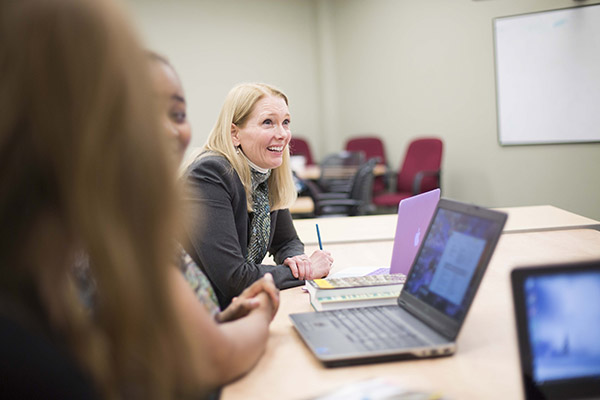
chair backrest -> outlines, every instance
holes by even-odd
[[[358,170],[355,175],[352,182],[352,186],[349,198],[360,201],[360,205],[349,215],[362,215],[366,214],[368,209],[372,202],[374,175],[373,170],[378,161],[374,158],[372,158],[358,168]]]
[[[357,137],[347,140],[345,149],[348,151],[361,151],[365,153],[365,158],[368,160],[372,158],[379,157],[378,163],[382,164],[386,164],[387,162],[383,143],[381,139],[375,136],[366,136],[362,137]]]
[[[301,155],[305,157],[306,161],[306,165],[314,165],[314,160],[313,160],[309,144],[308,144],[307,140],[299,137],[292,137],[289,144],[290,155]]]
[[[373,136],[363,136],[349,139],[346,143],[346,151],[360,151],[364,152],[366,159],[378,158],[378,163],[383,164],[387,166],[387,161],[383,141],[379,137]],[[385,177],[380,176],[375,179],[374,186],[374,192],[381,192],[387,188]]]
[[[397,181],[397,191],[402,192],[412,192],[412,187],[415,177],[419,171],[440,171],[442,158],[443,146],[443,142],[438,138],[419,138],[412,141],[408,146],[402,166],[398,174]],[[425,176],[421,182],[421,186],[419,192],[429,191],[439,187],[439,176]]]
[[[324,158],[320,165],[321,171],[321,175],[318,181],[319,186],[325,191],[348,192],[351,186],[352,180],[359,168],[365,161],[364,153],[360,152],[354,152],[342,151],[337,153],[331,154]]]
[[[375,158],[361,164],[351,178],[347,189],[342,193],[322,193],[319,189],[314,187],[314,182],[307,182],[309,193],[315,203],[315,215],[319,216],[324,215],[347,215],[352,216],[368,214],[371,210],[372,206],[372,189],[374,177],[373,171],[377,161]]]

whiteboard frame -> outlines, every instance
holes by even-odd
[[[549,15],[553,14],[558,16],[563,13],[565,17],[572,17],[574,12],[588,8],[595,8],[594,13],[600,13],[600,3],[584,5],[570,7],[504,16],[493,18],[492,22],[494,53],[494,65],[496,96],[497,137],[499,145],[504,146],[534,145],[586,143],[595,143],[600,142],[600,112],[594,113],[598,115],[597,120],[591,121],[590,126],[598,126],[597,130],[591,130],[589,134],[590,138],[583,138],[578,136],[574,139],[565,137],[554,137],[550,138],[537,135],[528,136],[523,139],[515,139],[514,136],[507,135],[503,136],[502,126],[503,122],[503,117],[501,109],[501,93],[504,89],[500,87],[499,65],[498,54],[498,22],[507,21],[510,19],[516,20],[516,19],[539,16],[545,18]],[[597,107],[600,111],[600,96]],[[597,80],[600,87],[600,73]],[[501,79],[507,79],[504,75]]]

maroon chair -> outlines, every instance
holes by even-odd
[[[298,137],[292,137],[289,144],[290,155],[301,155],[305,157],[306,161],[306,165],[314,165],[314,160],[313,160],[309,144],[305,139]]]
[[[386,193],[374,196],[373,203],[379,207],[392,207],[397,208],[400,201],[405,198],[440,187],[441,179],[441,164],[443,148],[443,142],[437,138],[419,138],[412,141],[409,145],[400,170],[397,175],[396,186],[395,192],[391,193]]]
[[[379,138],[375,136],[364,136],[362,137],[357,137],[349,139],[346,143],[345,149],[348,151],[357,152],[359,151],[365,153],[365,159],[368,160],[374,158],[378,158],[378,164],[383,164],[387,166],[387,159],[386,159],[383,141]],[[387,176],[376,176],[373,185],[373,193],[375,195],[384,191],[388,188],[387,180]]]

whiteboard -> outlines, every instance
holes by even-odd
[[[500,145],[588,142],[600,141],[600,4],[493,19],[494,28],[498,131]]]

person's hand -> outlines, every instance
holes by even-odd
[[[302,279],[317,279],[327,276],[331,268],[333,262],[333,258],[330,252],[323,250],[317,250],[309,257],[305,254],[303,254],[285,259],[283,264],[290,268],[295,278]]]
[[[257,281],[243,291],[238,297],[234,297],[230,305],[224,310],[216,315],[215,318],[219,323],[223,322],[232,321],[246,316],[253,310],[262,306],[269,309],[271,320],[275,315],[279,306],[279,291],[275,285],[271,273],[266,273],[264,277]]]
[[[311,265],[312,263],[310,258],[305,254],[295,256],[286,258],[283,263],[285,265],[289,267],[294,277],[301,280],[308,279],[312,276],[312,269]]]
[[[325,250],[317,250],[310,256],[311,266],[311,275],[308,279],[318,279],[326,277],[329,273],[331,269],[333,262],[333,258],[330,252]]]

